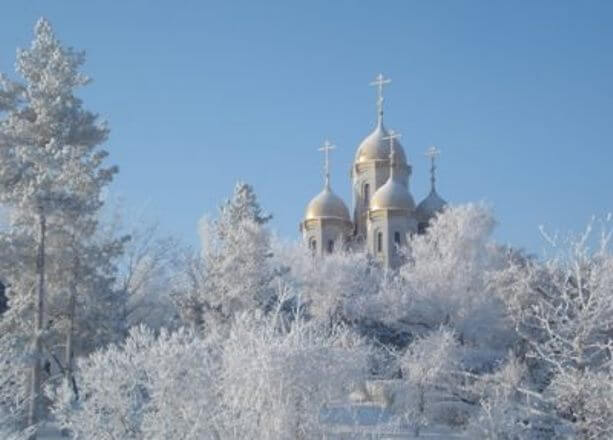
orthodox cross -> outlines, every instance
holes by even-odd
[[[318,149],[318,151],[323,151],[325,159],[324,166],[325,178],[326,186],[329,186],[329,179],[330,175],[329,170],[329,152],[334,149],[336,148],[336,146],[332,144],[327,140],[326,139],[323,145],[323,146]]]
[[[430,170],[431,174],[431,188],[433,192],[435,189],[435,180],[436,180],[435,176],[436,166],[435,162],[436,158],[440,155],[441,152],[435,146],[431,146],[426,150],[425,155],[427,157],[431,160],[431,166]]]
[[[395,130],[390,130],[387,136],[383,137],[384,140],[389,140],[390,150],[390,161],[392,166],[392,168],[395,162],[395,154],[394,141],[402,136],[401,134],[394,131]]]
[[[371,86],[377,86],[377,100],[378,122],[380,123],[382,119],[383,111],[383,104],[384,100],[383,95],[383,87],[388,84],[391,83],[391,79],[387,78],[384,78],[383,74],[379,73],[375,79],[375,80],[370,83]]]

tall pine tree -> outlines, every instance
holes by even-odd
[[[49,346],[45,342],[45,332],[59,321],[64,321],[66,344],[64,364],[54,355],[57,364],[69,378],[72,366],[74,328],[78,288],[111,289],[113,270],[110,259],[120,251],[121,241],[103,244],[96,241],[97,213],[102,205],[101,192],[111,181],[118,168],[105,166],[104,161],[108,153],[99,147],[107,140],[109,130],[97,115],[84,109],[81,101],[75,94],[77,89],[89,83],[90,79],[79,71],[85,60],[84,53],[63,46],[55,36],[50,23],[40,18],[35,27],[35,37],[29,49],[18,51],[16,70],[23,79],[23,85],[4,81],[0,101],[7,115],[0,122],[0,139],[3,144],[0,154],[0,202],[11,211],[8,240],[13,243],[14,256],[30,261],[35,260],[35,276],[29,276],[27,262],[21,266],[23,273],[12,273],[16,290],[25,297],[33,288],[36,293],[33,306],[26,298],[16,299],[15,303],[24,305],[23,311],[33,310],[33,352],[30,382],[28,421],[31,426],[39,420],[42,410],[41,387],[44,349]],[[53,294],[64,300],[63,310],[53,322],[48,319],[49,287],[53,287]]]

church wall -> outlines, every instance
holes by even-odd
[[[399,265],[401,260],[396,250],[395,233],[398,233],[398,237],[401,247],[407,247],[407,236],[417,231],[417,223],[413,216],[405,211],[382,210],[370,213],[368,225],[368,249],[371,254],[388,267],[395,267]],[[379,250],[379,233],[382,234],[381,250]]]
[[[322,237],[322,253],[325,254],[329,253],[328,246],[330,241],[334,242],[332,251],[335,252],[343,249],[345,245],[345,238],[351,231],[351,225],[347,223],[337,220],[332,219],[328,220],[323,220]]]
[[[351,223],[339,219],[331,218],[323,218],[305,221],[301,226],[301,230],[303,235],[303,241],[308,248],[312,250],[311,243],[315,239],[316,245],[314,252],[316,255],[321,256],[328,254],[329,242],[333,241],[333,252],[344,248],[344,237],[351,233],[352,227]]]

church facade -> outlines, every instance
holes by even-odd
[[[343,200],[333,192],[330,184],[329,167],[329,151],[334,148],[328,141],[321,149],[325,155],[325,180],[323,190],[308,203],[300,228],[305,245],[317,256],[323,256],[348,247],[365,247],[369,253],[387,267],[396,267],[402,262],[400,249],[408,245],[411,234],[424,233],[431,218],[443,209],[447,203],[438,195],[435,186],[435,159],[438,153],[435,147],[430,147],[425,154],[431,159],[431,189],[429,195],[416,206],[409,187],[412,169],[405,152],[399,141],[400,135],[385,128],[383,121],[383,87],[391,81],[380,75],[370,84],[377,87],[377,122],[375,128],[358,146],[350,172],[353,200],[352,215]]]

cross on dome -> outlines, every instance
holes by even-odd
[[[329,152],[334,149],[336,148],[336,146],[332,144],[331,144],[329,140],[325,140],[323,146],[318,149],[318,151],[323,151],[325,159],[324,163],[325,183],[326,187],[329,187],[330,174],[329,169]]]
[[[391,83],[391,79],[385,78],[383,74],[379,73],[375,79],[375,80],[370,83],[371,86],[377,86],[377,104],[378,120],[378,124],[382,123],[384,97],[383,96],[383,87],[388,84]]]
[[[401,138],[401,134],[396,132],[393,130],[389,130],[388,134],[389,135],[382,138],[385,140],[389,140],[390,150],[390,161],[392,166],[392,168],[395,162],[395,155],[394,140],[397,139]]]
[[[435,176],[436,166],[435,161],[437,157],[442,153],[436,146],[432,145],[426,150],[425,155],[427,157],[431,160],[431,166],[430,170],[431,174],[431,190],[435,192],[435,182],[436,178]]]

